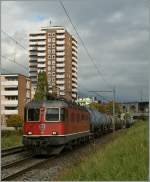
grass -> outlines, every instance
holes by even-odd
[[[12,147],[18,146],[22,144],[22,132],[20,131],[3,131],[1,137],[1,148],[4,149]]]
[[[149,162],[148,153],[148,122],[140,121],[135,123],[130,129],[123,130],[117,134],[112,134],[117,137],[113,140],[111,140],[106,144],[104,146],[100,145],[96,151],[91,152],[86,156],[82,160],[78,165],[67,168],[63,170],[57,180],[64,180],[69,181],[73,180],[78,181],[82,180],[87,181],[105,181],[109,180],[113,181],[117,180],[118,181],[126,181],[124,180],[130,181],[132,180],[137,181],[141,181],[148,180],[148,160]]]

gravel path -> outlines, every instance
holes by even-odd
[[[58,177],[63,170],[63,169],[74,166],[81,162],[84,157],[85,156],[90,152],[92,151],[93,152],[97,150],[97,148],[104,147],[104,145],[108,143],[109,141],[113,140],[117,137],[118,133],[122,132],[122,130],[120,130],[118,131],[104,136],[100,138],[95,140],[95,142],[91,144],[83,145],[77,148],[72,151],[65,151],[61,154],[52,160],[49,161],[44,164],[41,165],[43,166],[33,168],[32,170],[25,173],[21,176],[16,178],[15,181],[25,181],[23,180],[32,181],[53,181],[59,179]]]

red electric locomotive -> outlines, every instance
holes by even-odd
[[[64,100],[42,100],[38,101],[32,101],[26,105],[25,110],[25,118],[23,136],[23,144],[28,148],[32,149],[35,154],[40,154],[57,153],[63,149],[66,146],[72,145],[78,142],[84,141],[89,139],[90,133],[90,124],[89,117],[90,117],[88,112],[85,108],[75,105]]]

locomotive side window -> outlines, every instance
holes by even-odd
[[[46,121],[58,121],[59,119],[59,109],[57,108],[47,108],[46,115]]]
[[[28,121],[39,121],[40,110],[38,109],[28,109]]]

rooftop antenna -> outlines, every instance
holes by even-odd
[[[49,23],[50,27],[52,23],[50,19]]]

